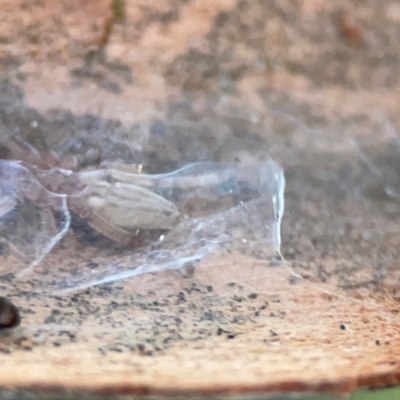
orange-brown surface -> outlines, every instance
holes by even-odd
[[[62,296],[42,302],[20,293],[19,303],[27,315],[22,328],[9,337],[5,337],[1,349],[3,386],[47,391],[62,388],[79,392],[84,391],[103,394],[203,394],[208,395],[287,391],[317,391],[348,392],[360,386],[378,386],[396,383],[398,378],[398,303],[383,296],[374,299],[368,292],[355,298],[338,296],[329,292],[330,286],[320,286],[300,280],[290,279],[285,266],[269,267],[262,263],[238,257],[223,260],[228,265],[197,270],[194,278],[179,279],[179,275],[165,274],[142,276],[126,284],[69,296]]]

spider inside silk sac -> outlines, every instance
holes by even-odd
[[[62,164],[55,153],[40,153],[26,143],[3,134],[0,138],[0,145],[7,149],[7,161],[0,160],[0,175],[2,179],[3,186],[9,181],[10,187],[18,181],[23,183],[28,182],[32,188],[23,187],[20,194],[38,204],[45,196],[43,191],[39,188],[38,183],[50,192],[66,196],[67,204],[69,210],[88,222],[91,227],[111,239],[122,244],[128,244],[135,243],[137,232],[141,230],[154,231],[171,229],[176,223],[180,213],[174,204],[152,190],[152,180],[140,173],[140,169],[136,166],[124,166],[119,163],[105,163],[92,170],[75,171],[61,168]],[[36,185],[32,178],[37,178]]]
[[[21,320],[19,311],[17,307],[8,299],[6,297],[0,296],[0,329],[7,329],[16,327],[20,324],[20,320]]]

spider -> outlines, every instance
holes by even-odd
[[[77,163],[72,155],[61,161],[54,152],[40,153],[28,144],[13,136],[2,134],[0,138],[0,147],[9,159],[18,161],[1,161],[5,163],[14,162],[13,167],[20,171],[20,175],[25,176],[31,173],[45,189],[51,192],[67,195],[67,205],[69,210],[88,222],[91,227],[107,237],[121,244],[131,244],[140,230],[170,230],[176,223],[180,214],[176,205],[153,191],[154,181],[149,175],[142,174],[140,167],[107,162],[95,169],[79,171],[65,168],[68,166],[74,167]],[[23,194],[33,202],[40,203],[42,191],[34,187]],[[7,212],[7,200],[3,196],[1,200]],[[3,175],[7,176],[7,165],[3,165]]]

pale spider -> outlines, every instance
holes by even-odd
[[[12,137],[3,134],[0,138],[0,145],[7,154],[8,159],[18,160],[22,166],[28,169],[48,191],[67,195],[67,203],[69,210],[88,222],[90,226],[102,234],[115,241],[124,244],[131,244],[140,230],[169,230],[176,224],[180,213],[176,205],[163,197],[150,190],[153,184],[150,176],[140,173],[142,168],[118,163],[103,163],[96,169],[80,171],[74,171],[73,167],[77,164],[72,155],[61,161],[54,152],[40,153],[28,144]],[[29,201],[40,202],[39,195],[33,189],[29,194]]]

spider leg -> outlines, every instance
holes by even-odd
[[[53,150],[48,150],[40,153],[32,146],[21,138],[12,133],[5,125],[0,122],[1,133],[0,134],[0,146],[3,147],[3,158],[25,161],[40,168],[45,168],[45,169],[57,166],[60,164],[57,154]]]

